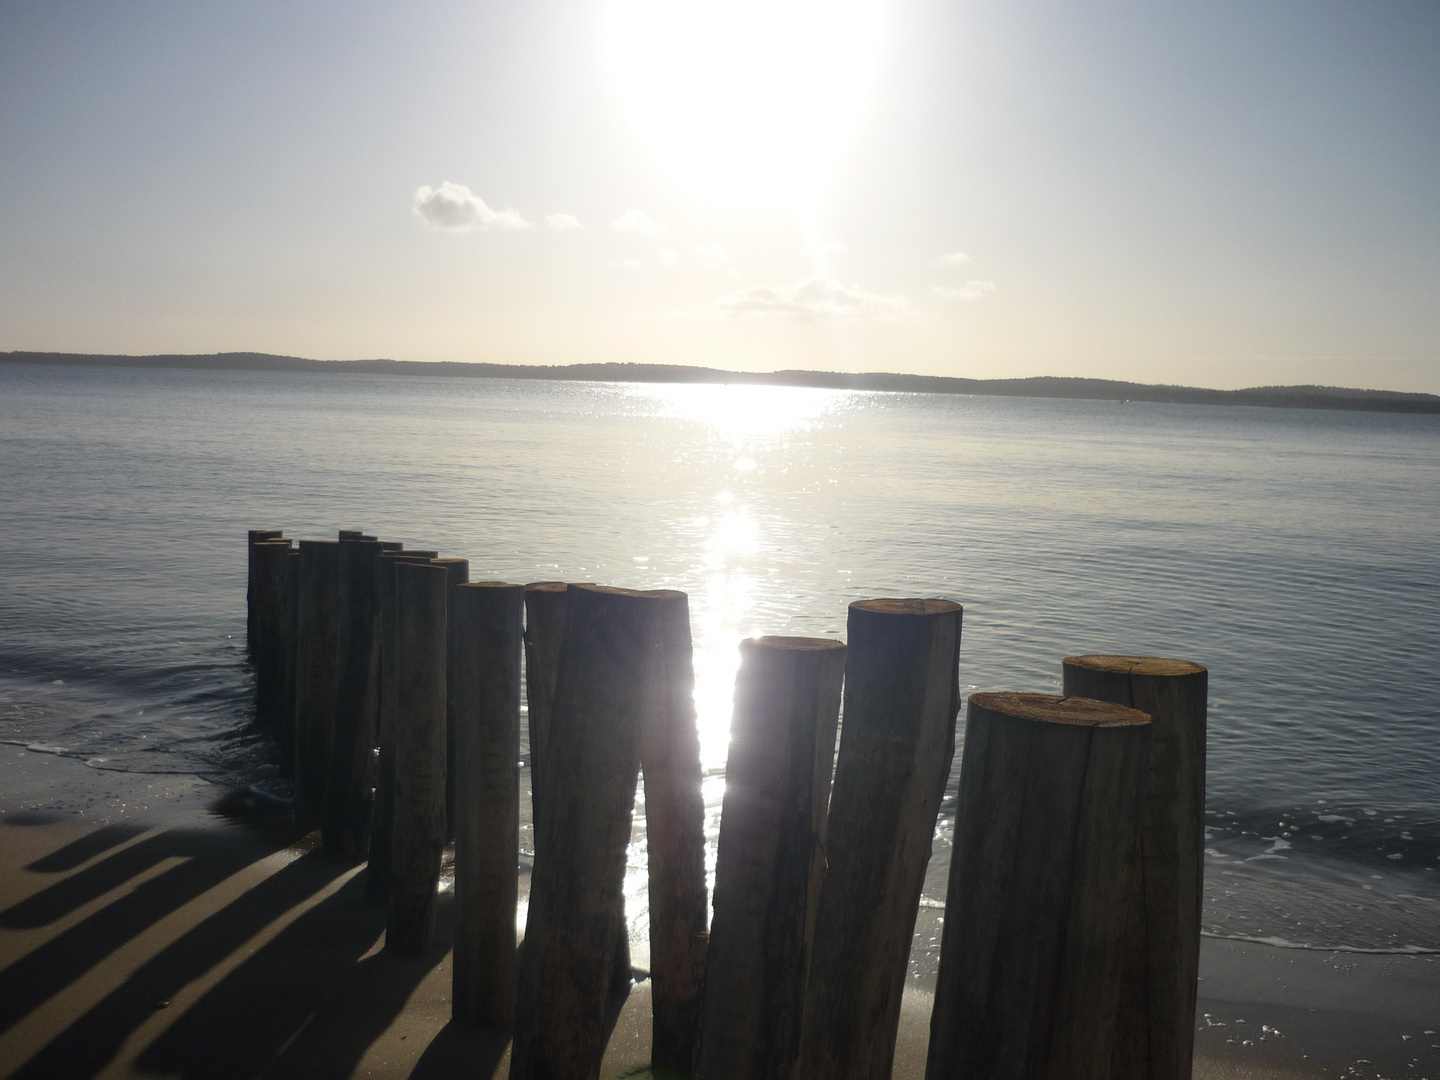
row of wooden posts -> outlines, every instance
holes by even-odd
[[[954,753],[962,608],[951,601],[911,599],[858,601],[849,607],[848,641],[771,636],[742,641],[708,933],[701,779],[687,595],[557,583],[468,583],[468,563],[351,533],[294,547],[276,531],[250,532],[250,634],[260,719],[273,727],[294,768],[296,821],[320,826],[326,847],[368,859],[369,894],[390,904],[386,947],[421,951],[430,945],[447,823],[455,842],[454,1020],[512,1028],[511,1080],[588,1080],[599,1075],[611,995],[630,975],[622,890],[638,776],[645,777],[654,1073],[711,1080],[883,1080],[891,1074],[909,955],[927,862]],[[1146,657],[1086,655],[1063,660],[1063,695],[978,693],[969,697],[939,969],[931,1020],[926,1080],[979,1077],[1186,1080],[1190,1075],[1199,938],[1207,672],[1195,663]],[[525,664],[535,851],[523,948],[516,945],[522,651]]]

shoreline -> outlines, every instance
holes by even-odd
[[[212,808],[225,789],[194,777],[100,772],[74,760],[0,745],[0,1072],[0,1077],[336,1077],[506,1076],[505,1033],[463,1029],[449,1023],[450,905],[442,894],[437,946],[423,957],[396,957],[381,950],[385,913],[363,897],[363,864],[342,864],[301,843],[287,845],[260,817],[242,824]],[[1440,1036],[1424,1035],[1425,1024],[1440,1028],[1440,957],[1323,953],[1207,938],[1202,943],[1196,1080],[1346,1076],[1440,1077]],[[648,1058],[648,984],[640,982],[623,1002],[601,1077],[636,1076]],[[920,1080],[928,1034],[929,992],[923,981],[907,985],[895,1071],[896,1080]]]

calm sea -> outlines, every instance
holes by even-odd
[[[1370,950],[1440,948],[1440,417],[762,388],[0,367],[0,739],[111,771],[195,773],[231,784],[272,779],[271,747],[252,730],[244,643],[245,529],[277,526],[293,537],[331,537],[344,526],[470,558],[472,579],[565,579],[689,592],[708,802],[717,823],[738,639],[757,633],[843,635],[848,602],[874,596],[944,596],[964,603],[963,689],[1058,690],[1062,655],[1108,650],[1192,658],[1210,668],[1206,928],[1214,934]],[[917,971],[928,965],[948,862],[949,800],[938,830],[916,950]]]

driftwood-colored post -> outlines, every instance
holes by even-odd
[[[445,807],[447,837],[454,838],[455,806],[455,718],[447,711],[446,732],[447,763]],[[434,558],[433,563],[446,568],[453,601],[453,590],[469,581],[469,563],[467,559],[455,557]],[[454,637],[452,625],[449,646],[453,659]],[[453,689],[449,693],[453,699]]]
[[[368,864],[366,874],[367,896],[379,902],[389,902],[392,877],[392,845],[395,798],[395,736],[400,694],[398,630],[398,613],[396,601],[396,565],[402,562],[427,564],[437,553],[426,551],[405,551],[384,550],[381,556],[379,585],[381,656],[377,743],[378,749]]]
[[[641,744],[641,762],[645,797],[648,877],[650,960],[653,1016],[652,1067],[658,1074],[692,1074],[697,1062],[703,1001],[704,967],[708,942],[702,773],[694,695],[693,651],[687,596],[681,591],[654,592],[661,604],[657,661]]]
[[[444,815],[448,573],[443,566],[402,562],[395,567],[398,620],[399,708],[396,723],[395,803],[392,848],[392,883],[386,947],[410,952],[424,952],[433,938],[438,880],[445,839]]]
[[[510,1074],[512,1080],[595,1077],[602,1057],[606,999],[610,984],[617,927],[623,919],[623,886],[645,715],[653,707],[656,658],[661,651],[667,601],[677,595],[573,584],[567,590],[565,631],[551,720],[547,775],[574,781],[553,784],[544,802],[532,877],[525,940],[521,953]]]
[[[958,603],[932,599],[880,599],[852,602],[849,610],[843,720],[826,837],[828,869],[821,889],[797,1075],[810,1080],[887,1080],[891,1073],[902,996],[913,931],[938,812],[954,752],[962,610]]]
[[[338,682],[334,732],[322,828],[325,849],[351,857],[361,855],[368,847],[370,813],[370,767],[377,724],[379,676],[379,582],[381,546],[377,540],[340,540],[338,612]]]
[[[451,591],[450,636],[452,644],[449,712],[455,723],[456,768],[455,865],[455,936],[453,953],[452,1018],[459,1023],[509,1026],[513,1015],[516,967],[517,870],[519,855],[519,720],[524,586],[495,582],[460,585]]]
[[[538,826],[545,789],[544,773],[548,735],[564,627],[566,584],[562,582],[537,582],[526,585],[525,593],[525,675],[532,811],[532,819]]]
[[[294,813],[297,826],[307,830],[320,822],[328,776],[337,688],[339,545],[336,541],[301,541],[300,545],[298,596],[295,782]]]
[[[1090,699],[1037,694],[984,693],[969,699],[941,955],[926,1069],[926,1080],[964,1080],[978,1076],[1009,1080],[1108,1080],[1114,1039],[1123,941],[1138,864],[1140,794],[1150,734],[1149,716],[1136,710]]]
[[[255,577],[254,546],[259,543],[283,539],[283,530],[247,530],[247,581],[246,600],[247,622],[247,651],[253,652],[255,644],[254,581]]]
[[[256,681],[256,714],[259,724],[278,734],[283,725],[286,663],[286,594],[291,546],[288,540],[274,540],[253,544],[250,550],[252,581],[251,585],[254,634],[252,655]]]
[[[1141,905],[1127,934],[1126,963],[1121,985],[1117,1038],[1111,1074],[1116,1080],[1190,1080],[1192,1066],[1202,894],[1206,751],[1207,669],[1184,660],[1117,655],[1086,655],[1066,658],[1063,663],[1064,693],[1131,706],[1152,716],[1152,730],[1141,824]]]
[[[846,647],[834,639],[766,637],[741,641],[717,861],[713,916],[706,964],[704,1013],[698,1080],[792,1080],[799,1043],[806,974],[824,864],[823,845]]]

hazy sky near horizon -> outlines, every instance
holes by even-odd
[[[552,363],[607,361],[690,363],[740,369],[818,368],[974,376],[1083,375],[1214,386],[1316,383],[1440,392],[1440,2],[1231,0],[1198,3],[921,0],[532,0],[528,3],[10,0],[0,5],[0,349],[135,353],[251,350],[317,357]]]

